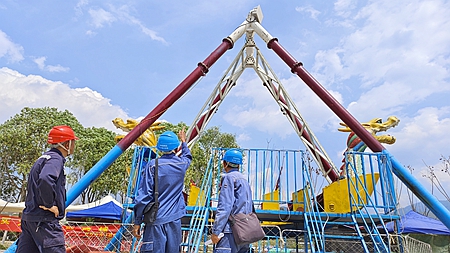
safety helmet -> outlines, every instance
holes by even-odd
[[[180,142],[179,142],[178,138],[174,132],[170,131],[166,131],[159,136],[157,143],[157,149],[163,152],[167,152],[171,151],[175,149],[179,146]]]
[[[72,140],[76,140],[80,139],[76,137],[74,132],[71,127],[65,125],[61,125],[59,126],[54,126],[50,131],[48,135],[48,143],[53,144],[61,143],[67,141]]]
[[[233,148],[226,151],[224,155],[222,160],[231,163],[241,165],[242,163],[243,157],[242,152],[238,149]]]

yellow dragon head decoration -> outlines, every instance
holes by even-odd
[[[375,118],[365,123],[360,124],[377,139],[380,143],[391,144],[395,143],[396,139],[394,136],[388,135],[376,135],[377,133],[385,131],[398,125],[400,121],[396,116],[390,116],[384,123],[381,118]],[[347,141],[347,146],[346,151],[364,152],[367,147],[363,141],[344,123],[339,124],[344,127],[338,129],[339,131],[344,132],[350,132]],[[345,166],[345,160],[346,158],[344,153],[344,158],[342,161],[343,163],[340,169],[341,173],[340,173],[342,177],[346,173]],[[357,171],[361,171],[361,162],[357,160]],[[352,160],[352,156],[348,154],[347,158],[350,162]],[[359,159],[359,157],[356,158]]]
[[[135,144],[139,146],[148,146],[152,147],[156,146],[157,142],[157,139],[155,134],[154,131],[162,129],[164,129],[164,126],[160,126],[161,122],[154,122],[149,128],[145,130],[139,138],[134,141],[134,145]],[[127,119],[126,123],[120,118],[115,118],[112,122],[117,128],[122,130],[126,132],[130,132],[133,128],[137,126],[139,122],[137,120],[131,119]],[[124,135],[118,135],[115,137],[115,141],[118,142],[126,136]]]
[[[396,140],[394,136],[388,135],[381,135],[377,136],[376,134],[379,132],[387,131],[389,129],[395,127],[399,124],[400,120],[397,117],[393,116],[389,116],[387,120],[388,121],[383,122],[381,118],[375,118],[365,123],[361,123],[362,126],[368,131],[381,143],[391,144],[395,143]],[[342,128],[338,128],[338,131],[345,132],[352,132],[352,130],[344,123],[340,123],[340,125],[344,127]]]

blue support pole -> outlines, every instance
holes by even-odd
[[[391,162],[393,166],[393,173],[419,198],[433,213],[443,223],[450,229],[450,211],[432,194],[424,187],[421,184],[408,170],[393,157],[390,154],[387,150],[383,150],[382,152],[391,157]]]
[[[73,186],[67,191],[66,207],[70,205],[92,182],[100,176],[102,172],[112,164],[124,151],[117,145],[116,145],[101,159]]]
[[[7,249],[6,249],[5,253],[16,253],[17,245],[17,241],[16,241]]]

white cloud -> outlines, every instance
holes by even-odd
[[[34,62],[38,65],[39,69],[43,70],[45,67],[45,63],[46,57],[40,57],[35,59],[34,58]]]
[[[338,15],[344,17],[349,17],[351,13],[351,11],[355,9],[356,5],[356,4],[355,0],[339,0],[334,3],[334,8]]]
[[[65,83],[48,80],[40,76],[32,75],[25,76],[16,71],[4,67],[0,69],[0,85],[3,89],[0,89],[0,122],[4,122],[11,117],[20,112],[23,107],[31,107],[35,108],[42,107],[55,107],[59,110],[68,110],[86,127],[104,127],[113,131],[118,131],[112,123],[113,118],[120,117],[127,120],[127,113],[118,106],[110,104],[109,99],[105,98],[99,93],[88,88],[82,88],[72,89]]]
[[[246,133],[241,133],[239,134],[238,134],[236,138],[238,143],[241,142],[247,141],[251,140],[251,137]]]
[[[165,44],[167,44],[167,42],[162,37],[158,36],[156,32],[148,28],[138,19],[130,14],[129,10],[127,6],[121,6],[120,8],[116,9],[114,7],[113,11],[119,16],[122,21],[128,22],[139,27],[144,34],[148,36],[153,40],[159,41]]]
[[[128,6],[124,5],[118,8],[110,4],[108,7],[109,11],[102,8],[96,9],[89,9],[89,13],[91,17],[93,26],[96,28],[101,28],[105,25],[110,25],[115,22],[122,22],[137,26],[144,34],[148,36],[153,40],[161,42],[166,45],[167,43],[164,38],[158,36],[156,31],[152,30],[147,27],[137,18],[131,14]],[[88,30],[87,35],[94,35],[97,33]]]
[[[447,132],[450,128],[450,107],[437,108],[430,107],[419,110],[413,118],[400,118],[400,126],[389,132],[397,138],[397,140],[395,144],[388,148],[396,157],[396,153],[401,155],[399,161],[406,165],[409,165],[418,167],[422,166],[424,161],[428,164],[432,164],[439,159],[442,155],[446,156],[450,155],[448,149],[448,145],[450,142],[450,137]]]
[[[261,84],[261,80],[257,78],[249,80],[245,80],[245,77],[241,77],[229,96],[237,97],[237,101],[223,116],[225,120],[231,125],[243,128],[254,128],[260,131],[272,134],[280,134],[283,139],[289,134],[293,133],[293,130],[289,123],[281,113],[276,103],[267,90]],[[227,98],[228,100],[232,98]]]
[[[83,7],[87,5],[89,3],[88,0],[79,0],[74,9],[75,9],[76,15],[78,16],[83,14]]]
[[[442,92],[450,89],[446,84],[442,83],[441,87],[436,86],[433,90],[432,85],[425,84],[415,87],[407,82],[387,82],[361,94],[357,101],[352,102],[348,107],[351,112],[358,118],[366,117],[368,111],[369,112],[374,115],[379,115],[379,117],[387,116],[393,114],[403,114],[405,110],[407,110],[409,105],[425,100],[429,96],[437,92]]]
[[[0,30],[0,58],[5,57],[9,60],[8,61],[13,63],[22,61],[24,59],[23,52],[24,51],[23,47],[19,45],[12,42],[7,34]]]
[[[387,132],[397,137],[397,143],[391,146],[387,146],[388,150],[393,150],[401,156],[399,161],[407,164],[419,166],[423,163],[420,159],[438,159],[442,152],[447,152],[449,140],[447,132],[450,127],[450,117],[449,108],[436,106],[440,103],[429,99],[431,95],[444,93],[450,90],[449,80],[450,76],[450,34],[445,31],[450,30],[450,3],[439,1],[391,1],[384,0],[371,2],[360,11],[355,19],[347,18],[358,29],[352,29],[349,34],[343,35],[338,46],[317,52],[315,59],[314,75],[325,81],[329,87],[341,87],[347,97],[355,96],[347,101],[349,110],[358,119],[364,121],[376,117],[398,116],[401,121],[398,127]]]
[[[322,83],[325,85],[335,83],[336,73],[341,73],[344,67],[342,63],[342,59],[341,59],[339,54],[344,50],[336,48],[330,50],[317,52],[315,56],[315,63],[312,70],[314,72],[314,76]]]
[[[353,21],[355,27],[362,22],[363,26],[342,37],[340,45],[334,48],[317,52],[314,70],[320,72],[330,80],[348,84],[351,78],[358,78],[361,85],[355,85],[351,88],[365,90],[368,97],[373,91],[369,89],[387,85],[383,89],[394,90],[398,91],[406,86],[414,93],[414,99],[422,99],[431,94],[450,89],[447,81],[450,76],[448,70],[450,63],[449,57],[450,53],[450,34],[445,31],[450,30],[450,21],[448,17],[450,13],[450,3],[439,1],[414,2],[392,1],[374,1],[363,8]],[[402,95],[397,103],[402,104],[409,103],[408,96]],[[359,101],[361,106],[367,101]],[[371,97],[379,96],[379,92]]]
[[[87,30],[85,34],[89,36],[95,36],[97,33],[91,30],[88,30],[88,32]]]
[[[294,130],[286,117],[282,114],[278,105],[265,87],[261,84],[261,80],[258,78],[247,80],[241,77],[230,96],[236,97],[234,106],[225,113],[224,118],[229,124],[243,128],[254,128],[260,131],[278,136],[284,139],[289,135],[294,134]],[[280,80],[292,100],[302,116],[314,133],[315,132],[323,131],[330,126],[337,125],[338,119],[334,115],[316,95],[303,82],[299,77],[295,76],[285,80]],[[339,101],[341,101],[340,94],[330,91]]]
[[[301,13],[305,13],[309,14],[309,15],[312,19],[317,20],[318,15],[320,15],[320,11],[319,11],[315,9],[311,6],[306,6],[302,7],[296,7],[295,9],[296,11]]]
[[[33,60],[38,65],[39,69],[50,72],[67,72],[71,69],[67,67],[63,67],[60,65],[59,64],[55,66],[56,65],[45,65],[46,57],[40,57]]]
[[[99,28],[103,27],[105,24],[108,25],[112,23],[117,20],[112,13],[101,8],[99,9],[95,9],[97,10],[91,9],[90,8],[89,13],[92,19],[92,24],[95,26],[93,27]]]

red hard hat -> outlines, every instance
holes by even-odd
[[[71,127],[64,125],[60,125],[62,126],[54,126],[50,131],[48,137],[48,143],[53,144],[59,143],[71,140],[78,140],[78,138],[76,137],[74,132]]]

